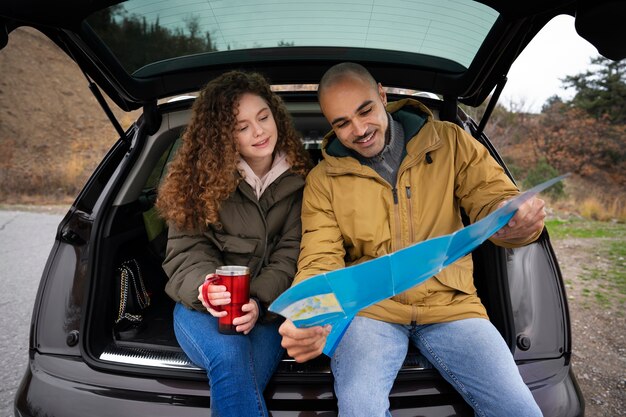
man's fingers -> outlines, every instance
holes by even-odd
[[[517,230],[513,230],[516,237],[523,237],[531,234],[543,227],[543,222],[546,216],[545,207],[545,201],[535,197],[523,205],[518,211],[519,217],[515,225],[511,226],[517,226]],[[525,210],[521,210],[524,205]]]
[[[319,356],[323,353],[323,349],[325,345],[326,337],[324,337],[319,339],[315,339],[312,344],[304,346],[297,346],[286,350],[291,357],[293,357],[298,363],[302,363],[315,358]]]
[[[279,327],[279,332],[283,337],[281,344],[287,351],[288,354],[298,362],[305,362],[318,356],[322,353],[327,337],[331,330],[329,324],[324,327],[318,326],[307,328],[296,328],[291,321],[287,320]]]
[[[534,234],[542,229],[544,224],[544,220],[546,216],[545,207],[545,201],[536,197],[534,197],[521,205],[508,224],[495,233],[494,237],[507,241],[523,240]]]
[[[282,336],[299,341],[305,341],[311,338],[316,338],[320,336],[324,333],[324,328],[320,326],[315,326],[307,328],[298,328],[294,325],[292,321],[286,320],[279,328],[279,332]]]

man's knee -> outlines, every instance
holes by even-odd
[[[370,386],[360,383],[353,384],[347,383],[338,390],[336,389],[336,393],[338,400],[339,414],[343,417],[384,416],[389,408],[389,393],[382,388]]]

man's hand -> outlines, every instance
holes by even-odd
[[[507,224],[494,234],[494,238],[510,243],[514,244],[523,242],[533,235],[541,231],[544,226],[544,220],[546,216],[545,207],[545,202],[538,198],[534,197],[520,206],[516,213]],[[504,205],[505,201],[499,205]]]
[[[331,325],[308,327],[310,328],[297,328],[291,320],[286,320],[279,328],[279,332],[283,337],[281,345],[287,350],[287,353],[299,363],[305,362],[318,356],[322,353],[327,337],[331,330]]]

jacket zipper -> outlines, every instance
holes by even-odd
[[[263,251],[261,255],[261,260],[258,265],[255,271],[251,271],[250,278],[256,277],[262,268],[263,268],[268,247],[268,230],[267,221],[261,207],[258,199],[252,197],[245,192],[242,194],[247,198],[254,204],[258,211],[263,222],[264,230],[264,238]]]
[[[394,206],[394,216],[396,225],[393,242],[396,242],[392,246],[392,252],[398,250],[402,248],[401,223],[401,218],[400,214],[398,193],[396,187],[392,187],[392,191]]]
[[[412,209],[412,203],[411,196],[412,198],[411,188],[409,184],[405,189],[407,201],[407,212],[409,232],[409,245],[415,243],[414,234],[413,220]],[[417,323],[417,307],[411,304],[411,325],[415,326]],[[408,302],[408,297],[406,301]]]
[[[408,222],[409,230],[409,244],[413,244],[414,242],[414,230],[413,225],[412,208],[412,204],[411,195],[412,197],[411,189],[410,185],[405,188],[406,192],[407,202]]]
[[[400,216],[399,203],[397,188],[395,186],[392,188],[392,192],[394,207],[394,215],[396,226],[393,234],[392,245],[391,251],[393,252],[401,248],[402,243],[401,238]],[[404,294],[397,294],[396,299],[400,302],[404,304],[406,302]]]
[[[264,243],[262,257],[256,272],[254,276],[258,275],[261,269],[264,267],[266,254],[268,249],[268,231],[267,220],[260,205],[257,199],[256,205],[259,212],[263,221],[264,229]]]

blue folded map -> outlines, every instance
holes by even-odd
[[[421,283],[433,276],[449,265],[471,252],[501,228],[507,224],[521,205],[535,195],[565,178],[567,174],[547,181],[530,189],[510,200],[504,205],[479,221],[451,234],[426,240],[381,257],[362,263],[311,277],[295,285],[283,293],[270,305],[269,310],[292,320],[296,327],[308,327],[318,325],[332,324],[332,330],[328,336],[323,351],[326,355],[331,356],[352,319],[360,310],[385,299],[389,298]]]

